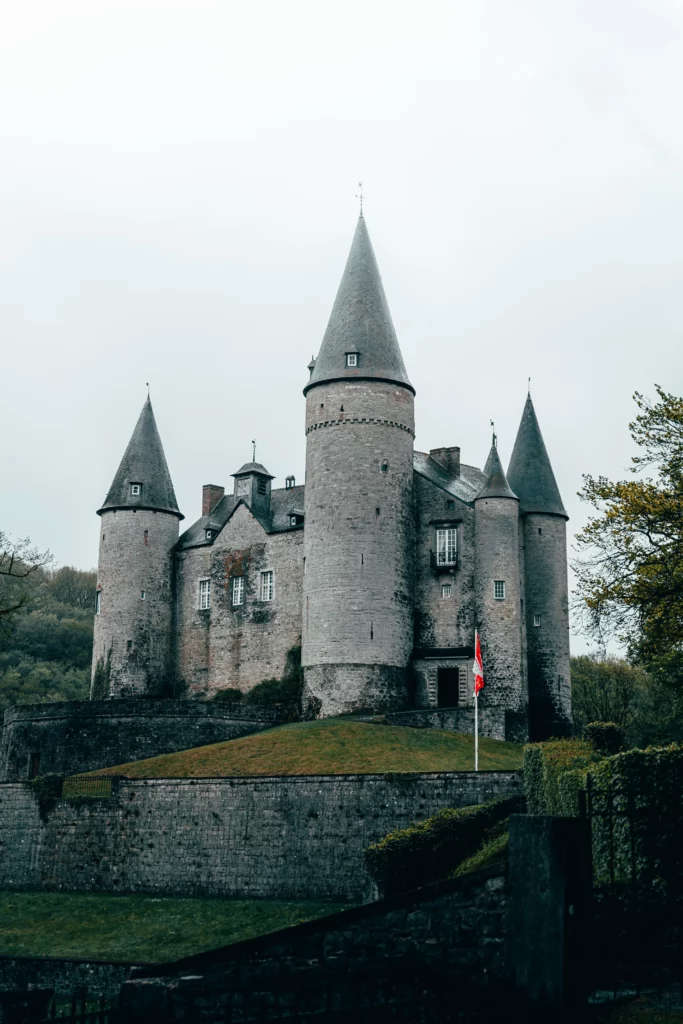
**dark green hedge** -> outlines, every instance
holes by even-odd
[[[609,756],[620,752],[624,749],[625,739],[624,730],[614,722],[602,722],[596,721],[587,725],[584,730],[584,737],[591,745],[596,752],[604,756]]]
[[[524,800],[521,796],[458,809],[447,809],[428,819],[406,829],[393,832],[365,850],[366,864],[383,897],[412,889],[448,877],[461,862],[477,853],[501,828],[511,814],[524,812]]]
[[[585,769],[599,760],[599,756],[588,742],[580,740],[552,740],[547,742],[525,745],[523,756],[523,774],[528,813],[568,816],[578,815],[578,792],[584,785],[579,781],[582,769],[585,784]]]

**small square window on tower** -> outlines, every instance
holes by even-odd
[[[140,593],[140,599],[144,601],[145,599],[146,601],[146,592],[145,590],[141,590]]]
[[[356,353],[350,352],[346,354],[346,367],[358,367],[358,354]]]
[[[206,610],[210,608],[211,604],[211,583],[209,579],[204,579],[199,581],[198,600],[198,606],[200,610]]]
[[[130,488],[130,492],[131,496],[141,496],[142,490],[142,483],[131,483]]]
[[[274,574],[272,570],[270,571],[261,572],[261,601],[272,601],[274,594]]]
[[[505,581],[497,580],[494,583],[494,596],[495,600],[504,600],[506,595],[505,590]]]
[[[533,619],[533,623],[534,627],[540,627],[541,625],[541,615],[539,614],[534,614]]]
[[[451,598],[452,594],[452,586],[449,582],[441,585],[441,598],[446,599]]]

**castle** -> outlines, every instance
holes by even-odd
[[[506,475],[494,441],[483,471],[460,461],[460,448],[449,446],[423,453],[414,450],[414,391],[404,365],[364,217],[361,213],[319,355],[311,361],[306,386],[306,486],[288,476],[284,488],[272,488],[273,476],[257,461],[238,468],[230,494],[216,484],[203,486],[202,516],[179,536],[180,514],[149,397],[102,507],[93,664],[92,698],[152,697],[209,698],[228,688],[245,692],[264,679],[283,676],[290,650],[301,646],[305,707],[311,716],[471,705],[474,629],[480,632],[486,680],[480,704],[508,712],[510,737],[539,739],[568,730],[570,705],[566,514],[529,395]]]

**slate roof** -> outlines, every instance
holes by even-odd
[[[414,451],[414,468],[416,472],[459,500],[469,505],[473,503],[485,480],[481,469],[461,463],[460,476],[452,476],[438,463],[426,453]]]
[[[530,396],[528,396],[525,405],[508,470],[508,480],[515,493],[519,496],[523,513],[534,512],[558,515],[568,518],[559,491]]]
[[[210,516],[202,516],[180,536],[177,546],[179,550],[201,546],[211,546],[219,533],[225,526],[240,503],[250,507],[244,498],[233,495],[224,495],[212,510]],[[303,516],[304,486],[300,485],[290,488],[272,489],[270,506],[271,516],[267,519],[250,509],[267,534],[299,530],[303,528],[303,524],[291,527],[288,517],[293,514]],[[214,531],[212,540],[207,541],[205,535],[206,528]]]
[[[486,498],[507,498],[519,501],[518,497],[510,487],[500,460],[497,447],[494,439],[484,470],[484,483],[477,495],[477,499]]]
[[[348,258],[319,354],[314,364],[311,377],[304,390],[304,394],[317,384],[343,379],[382,379],[402,385],[414,392],[407,375],[365,220],[362,213],[359,218]],[[357,352],[359,366],[346,367],[346,354],[350,352]]]
[[[234,477],[251,474],[253,473],[268,477],[270,480],[275,478],[270,474],[268,472],[263,465],[256,462],[250,462],[245,464],[236,472],[230,475]]]
[[[181,519],[185,518],[179,511],[163,448],[149,397],[144,405],[119,467],[103,504],[98,513],[113,509],[136,508],[169,512]],[[141,496],[131,496],[131,483],[141,483]]]

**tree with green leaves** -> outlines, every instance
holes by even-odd
[[[0,531],[0,623],[8,619],[26,604],[35,575],[51,563],[52,557],[49,551],[41,552],[32,545],[29,538],[14,541],[4,532]]]
[[[585,613],[587,630],[602,647],[610,636],[625,646],[631,659],[659,672],[678,672],[683,650],[683,400],[657,386],[657,400],[652,402],[638,392],[634,397],[639,412],[628,428],[640,452],[632,459],[631,478],[614,482],[602,477],[585,476],[580,497],[592,507],[595,513],[577,537],[580,556],[575,565],[579,596]]]

